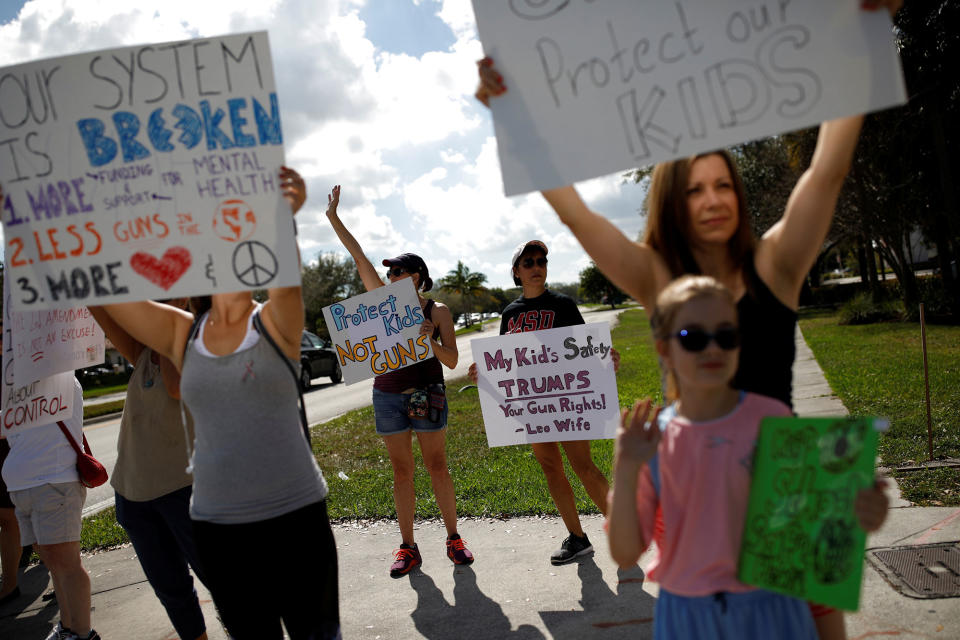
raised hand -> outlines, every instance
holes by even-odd
[[[616,467],[627,466],[638,469],[655,455],[660,439],[661,434],[658,422],[661,407],[653,408],[650,398],[636,402],[632,411],[628,408],[623,409],[621,415],[621,426],[618,430],[615,444],[614,463]]]
[[[503,94],[506,90],[501,74],[497,72],[491,58],[486,57],[477,62],[479,77],[479,84],[474,96],[486,106],[489,107],[489,98],[493,96],[498,96]]]
[[[326,213],[328,217],[336,216],[339,201],[341,185],[335,185],[332,189],[330,194],[328,194],[328,205]]]
[[[306,188],[305,183],[301,176],[294,170],[282,165],[279,174],[282,195],[290,204],[294,215],[298,212],[306,200]]]

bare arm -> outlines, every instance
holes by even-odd
[[[359,243],[339,218],[337,212],[340,193],[340,185],[336,185],[328,197],[328,206],[326,214],[339,240],[350,254],[356,264],[360,276],[367,290],[371,291],[384,285],[374,266],[365,255]]]
[[[134,339],[121,327],[113,320],[103,307],[95,306],[90,306],[88,308],[96,321],[103,330],[106,336],[113,344],[125,359],[126,359],[132,364],[136,363],[144,347],[143,344]]]
[[[448,368],[453,369],[457,365],[459,354],[456,344],[456,336],[451,313],[448,307],[437,302],[432,309],[432,319],[427,319],[421,325],[420,333],[430,336],[431,347],[434,354],[440,362]],[[440,331],[439,342],[432,338],[435,325]]]
[[[170,359],[177,371],[182,369],[183,354],[193,320],[193,314],[162,303],[147,301],[140,302],[106,305],[102,307],[114,322],[134,340],[149,347],[160,355]]]
[[[758,273],[780,300],[794,308],[798,305],[800,290],[806,275],[814,263],[829,229],[840,192],[850,168],[863,120],[862,115],[822,123],[815,151],[809,168],[805,171],[792,191],[782,218],[765,233],[759,244],[756,254],[756,266]]]

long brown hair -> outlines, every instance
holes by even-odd
[[[674,278],[687,274],[700,274],[701,270],[690,250],[688,237],[689,219],[686,194],[691,166],[698,159],[712,155],[719,155],[726,163],[730,173],[738,203],[738,228],[728,243],[730,255],[735,267],[739,268],[745,264],[755,248],[755,240],[748,219],[743,182],[732,156],[727,150],[718,150],[656,165],[653,171],[646,201],[647,223],[643,241],[657,252],[664,260]]]

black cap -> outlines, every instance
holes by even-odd
[[[432,281],[429,276],[429,271],[423,259],[416,254],[410,253],[404,253],[395,257],[383,260],[382,265],[389,267],[398,266],[402,267],[409,273],[418,273],[420,276],[420,283],[424,292],[429,291],[432,287]]]

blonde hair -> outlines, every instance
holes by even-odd
[[[736,312],[736,302],[730,290],[713,277],[700,275],[687,275],[674,280],[660,292],[656,300],[656,304],[650,319],[650,323],[654,339],[658,341],[667,341],[674,332],[674,323],[681,308],[687,303],[695,299],[713,297],[726,301]],[[664,373],[664,398],[671,402],[679,398],[679,385],[672,371],[666,369],[661,362]]]

